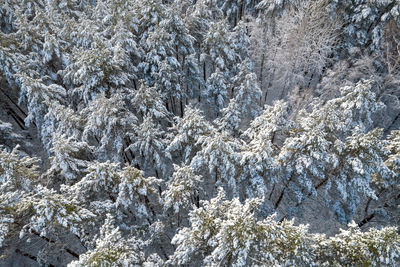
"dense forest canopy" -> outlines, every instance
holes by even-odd
[[[6,266],[394,266],[399,263],[400,249],[400,164],[400,0],[67,0],[0,0],[0,265]]]

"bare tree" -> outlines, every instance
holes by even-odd
[[[327,0],[319,0],[317,1],[306,1],[293,5],[289,5],[279,18],[275,18],[275,25],[265,24],[262,19],[251,24],[254,60],[257,62],[258,74],[260,75],[261,85],[265,102],[270,102],[276,99],[281,99],[287,96],[294,87],[298,86],[301,93],[305,88],[314,86],[319,81],[330,58],[338,35],[337,29],[339,24],[336,20],[331,18],[326,10]],[[272,13],[269,14],[278,16],[278,12]],[[264,27],[271,27],[266,32]]]

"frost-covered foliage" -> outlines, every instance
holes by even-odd
[[[67,95],[64,87],[54,84],[46,85],[46,81],[47,77],[43,79],[36,79],[32,78],[25,74],[18,74],[18,81],[21,85],[21,89],[20,94],[21,95],[20,102],[25,102],[28,110],[29,115],[25,119],[25,124],[29,126],[33,123],[35,124],[39,132],[39,136],[43,136],[43,142],[46,143],[45,134],[47,126],[46,115],[49,111],[48,105],[53,102],[62,102],[62,99]]]
[[[388,228],[381,230],[373,229],[363,234],[355,224],[349,224],[349,230],[341,230],[341,234],[328,238],[320,235],[310,234],[306,225],[294,225],[294,221],[286,221],[278,222],[274,214],[262,220],[257,219],[255,212],[263,201],[259,199],[248,199],[243,205],[238,199],[226,200],[224,193],[221,189],[217,196],[209,201],[202,202],[202,207],[194,209],[190,214],[190,227],[181,229],[173,238],[172,243],[177,245],[177,249],[167,263],[174,265],[200,264],[206,266],[212,266],[220,264],[232,266],[315,266],[328,265],[333,263],[339,266],[350,266],[361,263],[366,265],[393,264],[399,256],[399,236],[396,232],[396,228]]]
[[[71,262],[68,266],[71,267],[79,267],[114,266],[142,266],[144,259],[144,254],[141,250],[143,245],[140,241],[135,239],[127,240],[123,238],[119,228],[114,226],[114,223],[111,217],[107,217],[106,221],[100,230],[99,236],[96,240],[96,247],[92,250],[88,250],[86,253],[79,256],[79,260]]]
[[[190,165],[197,173],[203,173],[206,171],[210,180],[214,182],[217,186],[223,186],[230,189],[228,190],[234,194],[237,194],[237,187],[238,165],[241,156],[239,152],[240,144],[238,140],[223,131],[224,132],[215,132],[213,135],[200,137],[198,141],[202,144],[202,148],[191,161]]]
[[[166,159],[169,158],[169,154],[165,150],[166,145],[163,136],[163,132],[158,125],[155,124],[153,120],[150,116],[146,116],[141,124],[137,127],[134,135],[131,135],[131,139],[134,140],[130,146],[127,149],[131,150],[135,156],[135,162],[139,164],[143,168],[151,168],[155,171],[157,176],[159,175],[163,175],[167,172],[166,165]]]
[[[323,262],[323,266],[329,266],[333,264],[337,266],[352,266],[356,265],[365,266],[395,266],[398,261],[400,250],[400,243],[399,235],[395,227],[388,227],[380,230],[372,228],[367,232],[362,232],[354,221],[348,225],[348,229],[346,230],[341,229],[340,233],[321,242],[320,246],[323,256],[327,261]]]
[[[120,212],[124,211],[134,212],[135,217],[142,218],[148,216],[148,207],[146,202],[147,197],[156,191],[155,188],[160,181],[153,177],[143,177],[143,171],[137,169],[131,166],[126,166],[121,170],[118,164],[108,162],[102,163],[99,162],[90,164],[87,170],[88,174],[78,182],[71,186],[63,186],[62,191],[84,205],[90,206],[100,214],[104,213],[101,206],[97,206],[99,202],[104,202],[105,206],[107,201],[111,201],[115,212]]]
[[[373,176],[378,173],[386,178],[387,170],[384,164],[386,151],[381,138],[382,131],[378,129],[370,130],[372,125],[371,113],[382,108],[382,103],[376,100],[376,96],[371,90],[370,82],[360,82],[354,87],[345,87],[341,89],[343,96],[329,101],[322,105],[317,103],[311,112],[303,115],[298,124],[290,130],[290,137],[286,139],[278,157],[283,178],[287,180],[288,186],[294,194],[298,203],[302,202],[307,195],[316,194],[316,190],[325,185],[325,194],[336,189],[341,198],[332,197],[333,204],[330,199],[325,199],[326,203],[333,207],[341,221],[346,221],[354,212],[360,201],[360,194],[376,197],[371,185]]]
[[[72,87],[71,94],[76,98],[78,102],[90,103],[95,99],[97,94],[108,94],[116,92],[117,89],[124,89],[124,88],[132,78],[129,72],[124,71],[124,60],[118,50],[121,47],[107,47],[106,42],[101,40],[95,40],[89,49],[77,49],[72,53],[70,61],[72,62],[63,72],[63,78],[66,84]]]
[[[273,0],[260,2],[261,13],[258,20],[254,22],[252,29],[252,56],[255,61],[265,101],[271,99],[268,95],[274,95],[278,94],[280,98],[284,97],[292,90],[296,87],[302,89],[315,86],[315,82],[320,78],[329,62],[337,37],[338,19],[330,17],[329,13],[326,11],[327,1],[323,0],[313,1],[282,0],[278,1]]]
[[[135,109],[135,114],[137,114],[137,117],[142,119],[146,116],[152,117],[153,119],[164,120],[168,120],[170,114],[166,108],[163,104],[160,94],[154,87],[150,87],[146,86],[142,81],[138,90],[133,92],[132,100],[131,98],[130,103]]]
[[[261,108],[259,104],[261,99],[262,93],[259,87],[256,74],[253,71],[252,63],[248,60],[244,60],[239,66],[237,75],[233,78],[234,88],[232,92],[234,98],[239,104],[239,109],[243,111],[244,115],[253,118],[259,115]]]
[[[102,195],[113,194],[115,195],[118,191],[119,177],[117,173],[120,164],[108,162],[103,163],[99,162],[95,162],[88,166],[87,171],[88,173],[78,182],[74,184],[70,187],[66,186],[63,191],[71,191],[72,195],[77,199],[82,202],[90,202],[95,196]]]
[[[0,199],[1,202],[0,207],[0,248],[2,248],[5,244],[9,236],[10,228],[12,228],[12,225],[15,221],[13,210],[15,203],[19,201],[20,196],[18,193],[14,192],[9,192],[1,194]]]
[[[267,192],[267,186],[277,182],[278,168],[279,166],[274,157],[279,153],[278,148],[276,145],[279,136],[289,129],[292,123],[291,121],[287,119],[287,102],[279,101],[272,106],[266,106],[262,114],[253,120],[248,130],[243,135],[249,139],[249,142],[243,145],[241,154],[242,156],[240,163],[243,169],[241,179],[246,185],[246,190],[249,195],[255,194],[261,196]]]
[[[46,122],[41,133],[43,142],[46,147],[51,149],[52,145],[53,138],[57,139],[57,136],[62,135],[67,135],[68,137],[80,139],[81,138],[85,123],[85,118],[75,111],[69,107],[61,104],[57,102],[51,102],[48,107],[48,111],[44,118]]]
[[[400,66],[399,1],[395,0],[148,0],[2,0],[0,7],[0,265],[87,266],[313,266],[396,265],[398,235],[393,228],[371,229],[399,224],[400,190],[399,184]],[[336,236],[339,226],[353,220],[362,230],[353,226]]]
[[[51,162],[52,166],[49,170],[49,172],[55,172],[60,171],[61,175],[65,177],[69,181],[74,181],[84,173],[86,168],[89,163],[88,151],[91,151],[87,143],[78,141],[73,137],[68,137],[64,134],[60,134],[54,133],[52,143],[52,147],[50,151],[53,155],[51,158]]]
[[[25,191],[29,191],[31,187],[32,183],[37,182],[40,174],[38,168],[39,159],[27,156],[21,157],[18,150],[18,147],[15,147],[10,153],[5,149],[1,147],[0,158],[0,189],[2,193],[6,193],[9,191],[16,191],[20,190]]]
[[[380,48],[382,44],[384,32],[384,24],[393,19],[398,22],[399,18],[400,7],[398,1],[393,0],[381,1],[355,0],[357,1],[344,1],[330,0],[332,1],[327,1],[329,10],[333,14],[338,13],[345,20],[351,22],[342,28],[344,41],[343,45],[345,48],[350,49],[354,47],[365,47],[371,50],[375,50]]]
[[[109,159],[115,161],[119,161],[123,156],[123,150],[126,145],[126,140],[136,124],[137,120],[134,114],[128,110],[123,99],[118,95],[108,98],[100,95],[93,101],[89,107],[82,111],[82,115],[86,118],[86,124],[83,133],[84,140],[87,141],[94,139],[98,140],[99,146],[95,152],[100,160],[104,160]]]
[[[221,110],[221,115],[216,122],[220,129],[223,129],[233,134],[237,134],[241,128],[245,128],[247,122],[260,114],[261,108],[259,104],[260,102],[262,93],[258,85],[257,77],[252,71],[251,63],[247,59],[238,66],[238,74],[232,78],[233,85],[231,93],[232,97],[229,103],[225,108]]]
[[[67,198],[57,193],[53,190],[50,190],[44,187],[39,186],[30,194],[26,194],[17,206],[18,212],[25,212],[27,209],[32,210],[33,215],[31,217],[29,223],[25,225],[23,230],[29,232],[33,231],[37,233],[41,236],[46,236],[56,227],[61,226],[67,229],[72,233],[80,237],[85,235],[85,227],[94,219],[96,215],[84,208],[78,205],[78,202]]]
[[[393,172],[392,175],[397,176],[400,171],[400,131],[397,130],[392,132],[391,133],[389,137],[388,150],[391,152],[386,162],[386,164],[391,171]],[[398,177],[394,177],[396,182],[397,179],[398,181]]]
[[[221,117],[215,120],[215,124],[216,124],[219,130],[228,132],[229,133],[235,136],[237,135],[240,130],[241,115],[241,110],[236,100],[235,99],[231,99],[228,105],[228,106],[221,110]]]
[[[227,23],[224,19],[215,23],[211,23],[207,33],[203,41],[201,59],[203,66],[203,76],[206,83],[203,94],[214,109],[215,116],[218,116],[221,109],[227,105],[228,90],[231,85],[231,80],[234,74],[232,70],[229,68],[235,61],[234,51],[230,42],[231,38]],[[210,68],[210,72],[206,70]]]
[[[176,117],[176,122],[174,126],[174,134],[172,139],[167,148],[170,153],[179,153],[181,156],[185,164],[188,164],[195,155],[201,148],[201,143],[199,138],[205,136],[209,135],[215,130],[212,126],[204,117],[201,111],[197,109],[193,109],[192,107],[187,107],[185,114],[183,118]]]
[[[219,67],[218,66],[213,74],[207,79],[206,88],[203,93],[206,99],[210,102],[210,106],[214,107],[215,116],[219,116],[220,110],[226,106],[226,100],[228,96],[228,90],[229,82]]]
[[[148,197],[156,193],[156,188],[160,183],[162,181],[153,177],[144,177],[143,174],[144,172],[140,170],[130,166],[126,166],[118,173],[120,177],[120,182],[118,186],[118,196],[116,200],[116,205],[125,209],[129,211],[134,211],[137,217],[145,217],[149,215],[149,208]]]
[[[208,30],[207,34],[203,42],[203,60],[208,60],[222,71],[226,71],[230,64],[234,59],[234,52],[232,48],[230,42],[229,44],[230,39],[228,27],[227,23],[224,19],[216,23],[211,23]]]
[[[38,182],[39,174],[37,164],[39,160],[28,157],[24,157],[20,158],[16,148],[10,153],[3,150],[1,154],[2,172],[1,190],[2,188],[2,202],[0,215],[1,221],[1,239],[3,244],[4,238],[8,233],[9,226],[12,225],[13,231],[20,230],[20,239],[27,233],[32,233],[36,235],[45,237],[50,235],[61,226],[77,236],[85,236],[85,228],[95,216],[92,212],[78,205],[78,202],[57,193],[54,190],[46,188],[40,185],[34,185]]]
[[[3,247],[7,240],[9,234],[10,228],[13,229],[13,223],[15,223],[17,214],[15,206],[25,199],[24,195],[30,191],[34,184],[38,182],[39,176],[38,164],[40,160],[26,156],[22,157],[17,146],[10,152],[2,147],[0,154],[0,189],[1,193],[0,202],[0,247]]]
[[[199,197],[199,193],[202,180],[201,176],[195,174],[193,170],[190,166],[181,166],[175,165],[173,175],[167,183],[167,190],[163,191],[164,207],[165,210],[172,209],[174,213],[178,213],[182,210],[190,209],[196,202]]]
[[[154,31],[150,32],[146,39],[146,44],[145,48],[146,52],[145,60],[140,64],[144,71],[146,80],[153,84],[161,94],[164,100],[173,98],[182,101],[187,97],[186,93],[180,82],[197,71],[195,61],[191,61],[191,68],[185,68],[185,64],[184,59],[192,54],[194,51],[193,45],[194,39],[190,34],[179,13],[178,5],[171,4],[163,12],[164,16],[160,22],[154,27]]]
[[[289,8],[296,5],[298,1],[296,0],[261,0],[256,7],[257,9],[262,10],[265,14],[269,16],[274,17],[277,13],[280,14],[285,11],[285,8]]]
[[[21,138],[21,136],[14,132],[12,124],[5,122],[4,122],[0,120],[0,140],[1,144],[5,145],[6,147],[11,148],[11,145],[19,139]]]

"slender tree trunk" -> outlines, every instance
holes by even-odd
[[[137,84],[135,79],[133,79],[134,89],[137,90]]]
[[[281,191],[281,193],[279,197],[274,206],[275,211],[279,206],[282,200],[285,193],[286,187]]]
[[[198,209],[200,206],[200,199],[199,194],[196,194],[195,197],[195,204]]]
[[[244,13],[245,7],[245,2],[243,1],[240,7],[239,12],[239,21],[242,20],[242,17]]]
[[[275,186],[277,185],[274,184],[272,189],[269,195],[268,200],[271,200],[272,195],[275,189]]]
[[[184,107],[182,99],[180,101],[180,108],[181,114],[181,118],[183,118],[184,114]]]
[[[375,214],[371,214],[367,216],[363,219],[363,220],[358,223],[358,225],[360,228],[364,225],[371,221],[375,216]]]
[[[170,96],[169,100],[170,99],[172,113],[176,115],[177,114],[175,104],[175,100],[173,96]]]
[[[207,80],[206,67],[206,63],[204,60],[203,65],[203,79],[205,83]]]
[[[11,116],[18,125],[22,130],[26,130],[25,123],[23,119],[13,110],[12,109],[10,106],[8,109],[8,114],[11,115]]]
[[[199,93],[198,98],[198,102],[201,103],[201,92],[202,94],[201,89],[201,84],[199,83],[198,87]]]

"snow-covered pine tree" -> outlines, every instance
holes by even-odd
[[[321,241],[319,237],[316,238],[319,243],[319,263],[327,266],[333,264],[339,266],[352,266],[362,264],[360,265],[375,266],[395,266],[398,262],[400,250],[399,241],[400,243],[400,237],[396,228],[394,227],[389,227],[381,229],[370,228],[368,232],[362,232],[354,221],[348,224],[348,230],[340,229],[340,233]]]
[[[141,124],[136,127],[135,133],[130,135],[132,142],[125,150],[132,150],[134,157],[133,163],[138,164],[139,168],[149,172],[159,178],[164,178],[168,171],[167,167],[170,160],[170,154],[165,150],[166,146],[166,142],[163,138],[164,133],[159,126],[155,124],[153,120],[150,116],[146,116]]]
[[[392,175],[394,176],[394,181],[398,180],[398,175],[400,172],[400,131],[398,130],[394,130],[396,131],[392,131],[388,137],[389,142],[387,146],[387,148],[390,154],[389,154],[388,158],[385,163],[386,163],[387,167],[392,171]]]
[[[201,150],[197,152],[196,156],[191,161],[190,165],[195,171],[203,176],[206,183],[212,186],[216,187],[220,186],[224,187],[230,196],[238,194],[237,184],[237,180],[239,173],[238,169],[240,160],[240,141],[224,131],[219,132],[217,131],[211,135],[201,136],[198,141],[202,146]]]
[[[28,240],[25,236],[29,238],[38,238],[48,244],[39,250],[52,249],[53,253],[56,249],[60,249],[71,255],[76,256],[77,254],[67,246],[60,248],[54,240],[58,235],[62,229],[67,230],[71,235],[75,235],[83,238],[95,215],[72,199],[40,185],[40,176],[38,163],[38,159],[27,156],[21,156],[17,146],[10,152],[3,150],[0,154],[1,199],[2,198],[0,211],[1,223],[1,232],[0,239],[3,245],[7,244],[7,240],[18,242],[18,234],[21,244]],[[42,262],[47,262],[46,257]]]
[[[20,157],[18,147],[15,147],[11,152],[6,150],[4,147],[1,147],[0,158],[0,188],[1,192],[0,221],[0,246],[4,246],[8,239],[9,235],[11,235],[10,228],[13,229],[13,224],[17,219],[17,215],[14,211],[15,207],[21,200],[26,192],[30,191],[32,187],[32,184],[37,183],[39,177],[38,164],[39,160],[28,156]]]
[[[206,79],[214,72],[217,66],[226,76],[228,80],[230,78],[228,68],[234,60],[234,52],[229,41],[231,40],[230,35],[229,27],[226,20],[223,19],[219,21],[211,23],[202,45],[202,52],[203,72],[204,78]]]
[[[149,204],[149,198],[152,195],[157,199],[158,186],[161,181],[153,177],[144,177],[144,172],[128,165],[121,169],[118,164],[107,161],[103,163],[95,162],[88,166],[87,175],[78,182],[70,186],[62,185],[61,190],[65,196],[69,196],[81,205],[86,207],[99,216],[99,222],[105,219],[106,213],[114,214],[120,220],[124,219],[125,221],[132,220],[138,225],[138,220],[143,223],[148,221],[154,214],[154,210]]]
[[[189,166],[182,166],[174,165],[174,172],[171,178],[166,183],[167,188],[162,194],[164,202],[164,210],[167,211],[171,210],[174,214],[178,214],[178,225],[179,227],[181,218],[186,218],[188,211],[192,209],[193,205],[199,206],[199,200],[201,191],[202,177],[196,174],[193,169]]]
[[[139,0],[133,0],[133,12],[138,23],[137,34],[139,38],[139,42],[138,42],[140,46],[144,46],[147,38],[150,32],[154,31],[154,27],[160,23],[163,18],[164,20],[166,13],[166,7],[161,0],[152,0],[144,2]]]
[[[44,126],[42,130],[42,135],[43,145],[48,149],[52,148],[52,139],[54,134],[62,135],[65,134],[66,136],[75,138],[79,141],[82,137],[83,132],[85,127],[86,119],[79,112],[75,111],[70,107],[66,105],[60,103],[56,101],[52,101],[54,102],[49,102],[47,107],[48,111],[44,118]]]
[[[16,191],[20,190],[28,193],[32,185],[32,184],[37,182],[39,178],[39,173],[38,168],[39,159],[27,156],[21,157],[18,145],[9,152],[5,148],[1,147],[0,159],[0,175],[1,183],[0,187],[3,193],[5,193],[8,191]]]
[[[87,209],[81,206],[77,201],[62,194],[58,194],[55,190],[49,189],[39,185],[33,189],[32,194],[25,194],[20,203],[16,205],[17,212],[23,214],[29,212],[30,214],[30,221],[22,228],[21,237],[25,232],[44,237],[49,237],[52,233],[57,232],[59,226],[66,229],[71,233],[83,239],[90,227],[93,227],[93,221],[96,215]]]
[[[55,132],[52,139],[52,146],[50,150],[52,156],[50,158],[51,162],[51,166],[46,173],[49,175],[54,175],[60,173],[66,179],[67,183],[73,182],[80,178],[84,175],[89,164],[89,162],[92,158],[92,150],[86,142],[78,141],[75,137],[62,134]]]
[[[384,107],[382,103],[376,100],[376,96],[371,90],[371,82],[365,81],[353,86],[343,87],[341,91],[343,96],[329,101],[324,104],[316,104],[310,113],[303,112],[296,126],[290,130],[290,137],[286,139],[278,158],[281,170],[281,176],[285,181],[285,185],[274,207],[278,206],[286,189],[294,193],[298,206],[306,198],[312,194],[316,194],[319,188],[325,188],[325,200],[335,211],[342,222],[349,221],[360,201],[360,195],[376,197],[371,187],[373,175],[378,173],[388,178],[384,163],[386,152],[380,129],[372,129],[371,114]],[[338,199],[335,193],[340,195],[344,202]]]
[[[220,21],[211,23],[202,45],[202,52],[200,59],[203,71],[203,78],[206,83],[206,87],[203,94],[209,101],[214,100],[210,103],[214,108],[215,112],[214,116],[216,117],[219,115],[219,111],[227,104],[228,93],[232,80],[234,74],[231,71],[228,66],[232,65],[235,59],[233,50],[230,43],[230,36],[229,27],[226,20],[222,20]]]
[[[163,99],[167,104],[167,108],[175,114],[178,114],[178,109],[183,116],[183,104],[188,95],[187,88],[183,83],[187,76],[192,78],[198,74],[196,63],[191,56],[194,52],[193,44],[194,38],[190,34],[179,13],[179,8],[174,4],[166,7],[165,13],[159,24],[155,25],[153,31],[149,32],[146,40],[145,47],[146,54],[144,60],[140,65],[144,72],[146,82],[155,86],[156,90],[160,92]],[[175,106],[179,103],[179,108]]]
[[[194,209],[190,214],[190,227],[186,227],[178,231],[171,242],[178,246],[174,253],[168,260],[166,264],[179,265],[200,265],[211,266],[219,264],[238,266],[260,265],[283,266],[297,265],[304,266],[328,266],[334,263],[340,266],[353,266],[360,263],[373,266],[393,266],[399,258],[399,235],[393,227],[384,228],[380,230],[372,228],[367,232],[361,232],[355,223],[349,224],[349,230],[341,230],[341,233],[328,238],[324,235],[308,233],[308,225],[295,225],[293,220],[276,221],[276,215],[269,216],[262,220],[257,219],[256,212],[262,202],[262,199],[248,199],[242,204],[238,199],[226,200],[223,190],[220,190],[218,195],[209,201],[203,201],[201,207]]]
[[[83,133],[83,139],[88,143],[96,144],[95,152],[97,159],[101,161],[110,160],[117,162],[130,162],[131,160],[128,155],[124,153],[124,149],[127,148],[127,138],[133,133],[137,123],[137,119],[133,113],[129,111],[121,93],[119,92],[108,98],[103,95],[98,95],[96,99],[90,104],[90,106],[81,111],[82,116],[86,118],[86,124]]]
[[[399,17],[400,7],[398,2],[393,0],[385,1],[369,1],[365,0],[347,1],[336,1],[328,0],[328,10],[332,15],[341,16],[347,21],[351,22],[343,27],[341,36],[343,37],[340,47],[342,52],[351,52],[353,48],[357,47],[371,51],[379,51],[382,44],[384,33],[384,25],[390,21],[399,21]]]
[[[214,118],[219,116],[221,111],[226,105],[228,101],[228,96],[229,82],[224,74],[218,66],[216,69],[207,80],[205,89],[203,93],[204,98],[208,100],[207,101],[208,107],[213,109],[213,116]]]
[[[147,218],[154,214],[154,206],[158,198],[154,196],[156,196],[158,192],[161,180],[154,177],[145,177],[144,172],[131,166],[127,165],[117,173],[120,177],[120,182],[118,188],[119,192],[116,201],[117,206],[130,212],[139,218]],[[150,203],[149,198],[153,197],[153,203]]]
[[[307,233],[307,227],[303,225],[294,226],[292,221],[277,222],[274,214],[259,222],[255,214],[262,201],[261,199],[249,199],[243,204],[236,198],[232,200],[226,200],[223,190],[220,190],[217,196],[209,201],[203,201],[201,207],[193,210],[190,214],[190,227],[183,228],[174,236],[172,243],[178,245],[176,250],[167,263],[178,265],[190,264],[212,266],[216,264],[239,266],[258,265],[281,265],[286,266],[291,264],[310,265],[314,263],[315,255],[312,236]]]
[[[262,114],[254,119],[250,124],[250,127],[244,132],[243,137],[247,142],[241,147],[241,160],[240,164],[242,168],[242,172],[240,177],[241,185],[247,196],[264,196],[271,188],[275,183],[279,183],[279,166],[275,159],[279,153],[281,143],[287,132],[294,123],[288,119],[288,104],[282,101],[278,101],[272,106],[266,106]]]
[[[242,20],[245,15],[246,9],[248,4],[249,5],[251,1],[252,0],[229,0],[227,1],[218,1],[223,3],[221,7],[221,9],[224,13],[226,17],[230,19],[230,24],[234,27]]]
[[[174,158],[184,162],[184,164],[189,164],[192,159],[201,148],[200,137],[211,135],[215,130],[211,124],[205,119],[203,113],[198,109],[187,106],[185,114],[183,118],[175,117],[176,122],[173,127],[173,131],[174,133],[168,146],[167,150]]]
[[[253,119],[260,114],[261,110],[261,99],[262,93],[259,87],[257,77],[253,70],[252,64],[248,58],[239,64],[238,69],[238,73],[233,77],[232,97],[238,102],[239,106],[239,110],[241,110],[244,121]]]
[[[221,110],[221,116],[214,121],[216,125],[218,130],[223,131],[225,131],[232,135],[236,137],[239,136],[242,116],[240,107],[236,100],[232,98],[227,106]]]
[[[57,103],[55,102],[63,103],[66,96],[66,91],[64,87],[56,84],[45,85],[49,82],[48,77],[38,79],[32,78],[28,74],[18,73],[16,76],[21,87],[20,92],[20,104],[25,103],[27,107],[28,113],[27,117],[25,119],[25,125],[29,126],[34,125],[43,144],[47,146],[51,143],[51,134],[48,133],[48,127],[51,121],[48,121],[49,116],[45,116],[50,112],[49,107],[50,103]]]
[[[139,120],[139,121],[143,121],[146,116],[150,117],[157,121],[166,123],[170,121],[171,114],[166,108],[160,94],[155,87],[150,87],[146,85],[143,81],[140,81],[140,85],[138,90],[132,91],[130,95],[130,99],[126,99],[130,104],[130,108],[134,113]]]
[[[68,85],[69,89],[69,94],[73,99],[75,104],[81,109],[85,104],[89,104],[95,99],[97,95],[102,94],[109,96],[115,93],[119,90],[125,91],[129,81],[135,78],[133,73],[126,69],[125,59],[121,55],[119,46],[113,47],[102,36],[98,36],[88,49],[75,49],[72,54],[70,59],[71,63],[62,72],[64,83]]]
[[[145,256],[143,251],[144,245],[143,241],[136,239],[132,237],[128,240],[123,237],[118,227],[114,226],[115,222],[110,215],[109,215],[105,221],[95,242],[95,248],[94,248],[79,256],[79,260],[74,261],[67,265],[70,267],[81,267],[88,266],[86,267],[105,266],[141,266],[145,261]]]
[[[11,123],[5,122],[1,120],[0,121],[0,144],[5,147],[9,149],[10,149],[15,146],[15,142],[16,142],[21,139],[22,136],[15,132]]]

